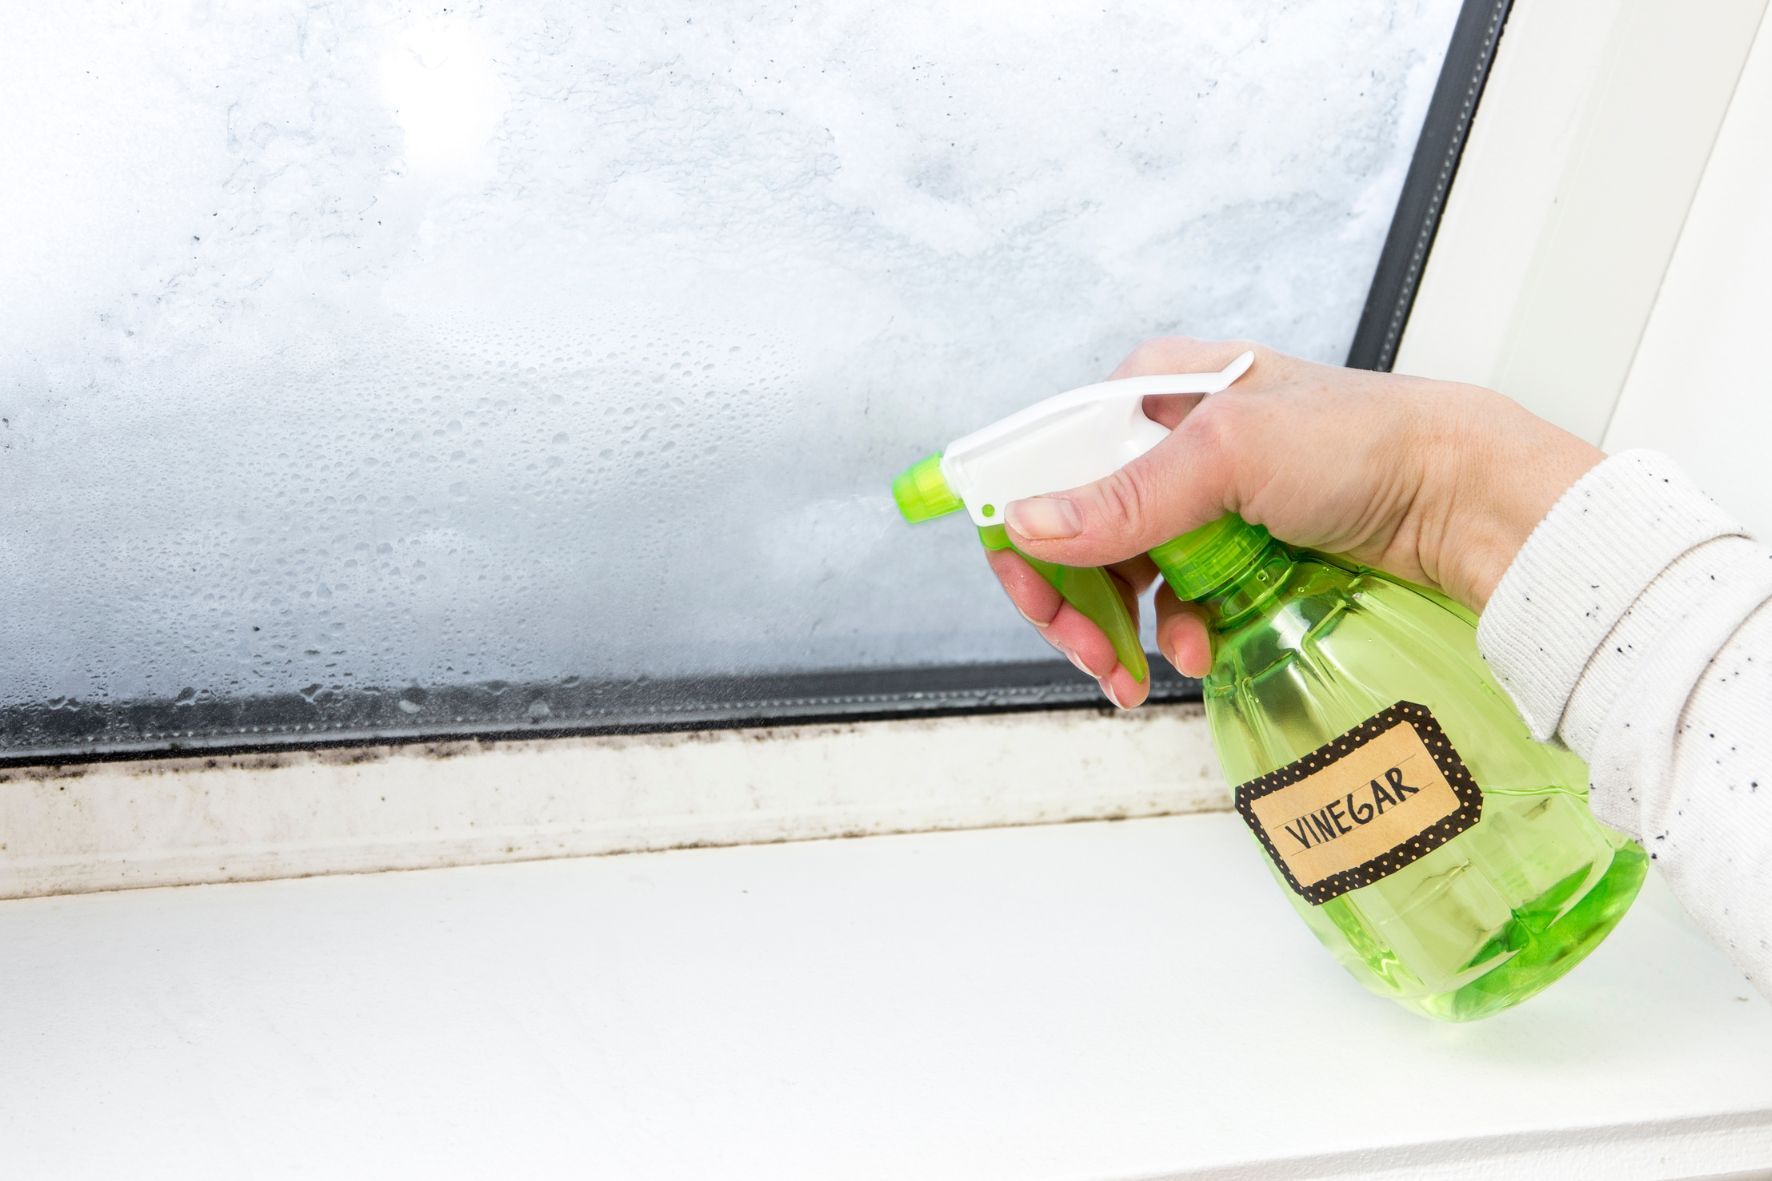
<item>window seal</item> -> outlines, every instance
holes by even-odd
[[[975,663],[641,681],[580,680],[547,684],[487,683],[412,691],[364,690],[353,694],[350,725],[328,723],[324,710],[337,703],[324,693],[311,700],[294,692],[250,698],[82,704],[75,709],[38,704],[0,709],[0,767],[58,765],[131,759],[462,740],[499,740],[720,729],[1086,708],[1110,709],[1095,685],[1063,660]],[[1200,699],[1199,682],[1179,676],[1161,657],[1151,656],[1151,703],[1193,702]],[[6,738],[23,732],[43,737],[30,747],[11,745]]]

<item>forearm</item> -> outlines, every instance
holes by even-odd
[[[1630,453],[1611,459],[1576,483],[1537,527],[1496,588],[1478,634],[1482,651],[1540,739],[1558,737],[1590,762],[1592,805],[1600,818],[1642,839],[1693,916],[1761,986],[1772,992],[1772,791],[1772,556],[1658,455]]]

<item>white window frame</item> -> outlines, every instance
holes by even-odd
[[[1701,17],[1689,6],[1617,0],[1582,0],[1566,3],[1513,5],[1393,368],[1502,390],[1542,416],[1598,444],[1617,403],[1662,280],[1765,11],[1765,0],[1719,0],[1704,6]]]
[[[1105,708],[733,730],[347,747],[0,769],[0,898],[470,864],[706,846],[1180,814],[1229,806],[1199,705],[1177,705],[1119,714]]]

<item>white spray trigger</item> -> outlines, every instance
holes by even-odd
[[[1143,414],[1142,404],[1145,397],[1178,394],[1213,394],[1228,388],[1253,365],[1254,352],[1244,352],[1217,372],[1142,376],[1095,384],[1055,395],[955,441],[943,453],[941,471],[949,487],[961,498],[972,521],[979,526],[1001,524],[1004,507],[1013,500],[1074,487],[1103,478],[1153,448],[1170,432]]]

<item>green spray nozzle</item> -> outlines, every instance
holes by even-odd
[[[893,496],[902,515],[909,523],[918,523],[950,514],[964,507],[961,498],[952,491],[941,469],[941,452],[923,458],[903,471],[893,481]]]

